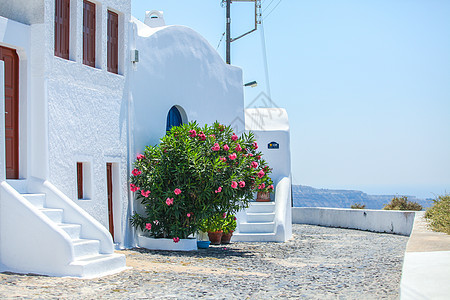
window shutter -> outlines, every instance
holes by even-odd
[[[69,41],[70,19],[70,0],[56,0],[55,3],[55,55],[62,58],[69,59]]]
[[[109,72],[118,73],[118,14],[114,13],[115,12],[108,11],[107,42],[107,68]]]
[[[95,67],[95,34],[96,26],[95,28],[96,23],[95,18],[95,4],[87,1],[83,1],[83,63],[90,66]]]

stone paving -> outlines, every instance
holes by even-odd
[[[194,252],[149,251],[142,249],[119,251],[127,255],[127,265],[133,268],[120,273],[101,278],[88,280],[2,273],[0,275],[0,299],[190,299],[194,298],[215,299],[276,299],[285,298],[308,299],[397,299],[401,274],[402,263],[408,237],[389,234],[383,234],[354,230],[305,225],[293,225],[294,238],[287,243],[234,243],[224,246],[214,246]]]

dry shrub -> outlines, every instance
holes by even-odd
[[[387,204],[382,208],[385,210],[401,210],[416,211],[420,211],[424,208],[421,205],[415,202],[411,201],[408,200],[406,196],[401,196],[403,197],[394,197],[389,204]]]
[[[433,200],[434,203],[432,207],[428,208],[425,214],[425,218],[430,222],[430,226],[432,230],[446,233],[450,235],[450,195],[446,195],[444,196],[438,196],[438,198]]]

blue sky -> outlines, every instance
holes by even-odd
[[[271,96],[274,103],[287,109],[290,116],[293,183],[323,188],[357,189],[376,194],[407,194],[430,198],[437,194],[450,193],[450,0],[374,0],[370,1],[350,0],[313,0],[303,1],[281,0],[263,0],[264,29]],[[132,0],[132,14],[142,21],[146,10],[162,10],[167,24],[186,25],[198,31],[216,48],[225,29],[225,9],[221,7],[220,0]],[[232,64],[243,68],[244,82],[258,80],[258,88],[245,88],[245,100],[248,105],[259,93],[268,91],[263,56],[262,29],[232,44]],[[232,35],[236,37],[253,26],[253,4],[233,2],[232,7]],[[223,40],[218,50],[223,57],[226,51]]]

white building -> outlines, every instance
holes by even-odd
[[[237,119],[244,120],[243,86],[241,69],[226,64],[215,50],[195,31],[183,26],[166,26],[161,12],[153,11],[148,13],[145,24],[131,17],[131,5],[129,0],[17,0],[0,2],[0,255],[0,271],[27,272],[60,276],[92,277],[122,270],[125,266],[125,256],[113,253],[114,249],[135,246],[134,234],[128,219],[135,206],[127,182],[131,163],[145,145],[156,144],[165,133],[169,115],[170,122],[186,122],[195,120],[201,124],[218,121],[230,123]]]

